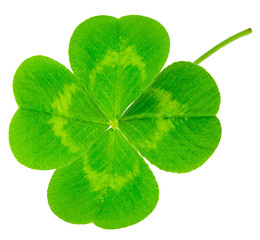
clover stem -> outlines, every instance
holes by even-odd
[[[217,45],[208,51],[200,57],[195,61],[194,62],[195,64],[199,64],[213,54],[217,51],[225,46],[230,43],[238,39],[251,33],[252,33],[252,29],[250,28],[247,29],[236,34],[228,38]]]

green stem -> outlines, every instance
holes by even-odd
[[[252,29],[250,28],[247,29],[232,36],[220,43],[211,49],[200,57],[195,61],[194,62],[195,64],[199,64],[213,54],[217,51],[225,46],[230,43],[238,39],[251,33],[252,33]]]

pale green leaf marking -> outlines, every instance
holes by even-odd
[[[77,88],[77,87],[74,83],[72,84],[63,86],[63,92],[58,92],[59,97],[56,98],[51,104],[52,109],[58,110],[57,111],[58,113],[64,115],[69,115],[69,108],[71,104],[72,100],[72,96],[75,95]]]
[[[110,130],[102,137],[102,144],[100,144],[101,141],[94,143],[92,147],[89,151],[90,152],[94,149],[94,155],[93,153],[88,157],[87,155],[83,155],[82,157],[84,161],[84,169],[86,173],[86,176],[89,181],[93,181],[95,178],[95,182],[93,182],[93,187],[95,191],[99,191],[105,187],[109,187],[118,191],[128,182],[133,180],[137,176],[140,174],[140,165],[139,160],[133,159],[131,163],[129,160],[128,152],[132,153],[135,152],[118,131],[114,132]],[[104,162],[104,158],[107,162],[105,168],[100,171],[100,166],[102,166]],[[115,162],[119,163],[116,170],[112,168],[112,164],[116,166]],[[100,148],[101,152],[99,155],[96,155],[96,151]],[[123,163],[122,159],[129,162],[130,164]],[[95,159],[95,165],[93,165],[93,159]],[[104,156],[108,157],[106,160]],[[126,152],[125,152],[124,148],[126,148]],[[96,162],[99,161],[99,163]]]

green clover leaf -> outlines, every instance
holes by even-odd
[[[69,47],[69,58],[73,73],[58,62],[43,56],[34,56],[24,61],[15,73],[13,85],[14,93],[19,108],[11,121],[9,133],[9,140],[12,152],[20,163],[30,168],[43,170],[56,169],[48,187],[48,201],[51,209],[59,217],[67,222],[80,224],[93,223],[99,227],[112,229],[125,227],[139,222],[152,212],[158,202],[159,190],[155,177],[142,157],[146,157],[151,163],[166,171],[181,173],[192,171],[202,165],[212,154],[220,141],[221,127],[216,115],[220,104],[220,96],[217,85],[208,72],[197,64],[228,43],[251,32],[250,28],[228,39],[205,54],[194,63],[188,62],[175,62],[159,73],[166,61],[169,51],[169,37],[163,26],[155,20],[141,16],[126,16],[118,19],[110,16],[98,16],[89,19],[80,24],[73,33]]]

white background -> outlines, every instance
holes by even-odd
[[[139,239],[216,240],[245,239],[256,240],[260,239],[260,115],[260,47],[260,7],[257,0],[221,0],[215,1],[155,0],[121,0],[61,1],[49,0],[41,1],[9,0],[0,2],[0,102],[1,106],[0,131],[1,142],[0,193],[0,239],[6,240],[21,239],[61,239],[65,240],[70,239]],[[228,37],[249,27],[253,29],[254,33],[227,46],[201,64],[209,71],[218,84],[222,98],[219,115],[223,130],[222,138],[219,146],[211,158],[199,169],[187,174],[177,174],[167,173],[151,167],[160,186],[160,200],[152,214],[143,221],[133,226],[118,230],[107,230],[101,229],[92,224],[86,225],[75,225],[64,222],[55,216],[48,207],[46,190],[53,171],[37,171],[24,167],[17,162],[10,151],[8,141],[8,128],[10,120],[17,108],[12,91],[12,78],[19,64],[28,57],[38,54],[49,56],[69,67],[67,51],[70,37],[76,26],[87,18],[102,14],[118,17],[129,14],[138,14],[148,16],[157,20],[165,26],[171,38],[171,49],[167,65],[175,61],[182,60],[193,61],[216,44]]]

